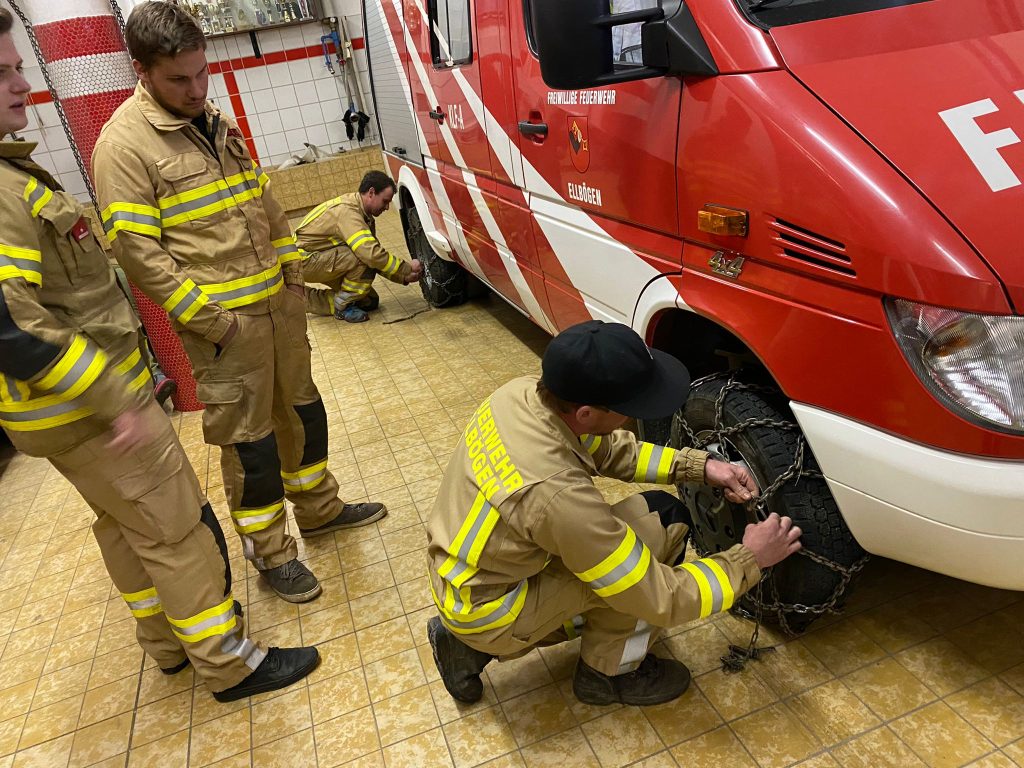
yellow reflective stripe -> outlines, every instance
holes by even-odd
[[[697,562],[709,568],[716,577],[722,592],[722,603],[717,611],[725,611],[732,607],[735,600],[735,594],[728,576],[722,567],[716,560],[709,558],[703,558],[697,561]]]
[[[371,235],[365,235],[354,242],[349,244],[349,246],[354,253],[357,249],[368,243],[375,243],[376,239]]]
[[[158,199],[163,227],[169,227],[201,218],[261,196],[262,190],[256,175],[253,171],[242,172],[169,197]],[[204,198],[209,198],[209,202],[204,202]]]
[[[620,544],[616,549],[597,565],[583,572],[574,574],[582,581],[590,582],[603,577],[622,564],[634,547],[637,537],[633,529],[627,526],[626,532]]]
[[[179,288],[161,305],[168,312],[172,319],[184,324],[190,321],[200,309],[208,303],[209,299],[191,279],[186,278]]]
[[[668,447],[642,442],[639,446],[639,454],[634,478],[635,482],[668,484],[671,479],[671,469],[676,451]]]
[[[361,239],[367,236],[373,236],[369,229],[361,229],[352,234],[351,236],[346,239],[346,244],[351,248],[354,241]]]
[[[337,197],[319,204],[315,207],[304,217],[300,223],[299,228],[303,227],[316,219],[329,209],[341,201],[341,197]]]
[[[388,259],[386,266],[381,271],[385,276],[390,277],[396,273],[400,265],[399,261],[396,257],[389,253],[387,253]]]
[[[600,447],[603,438],[599,435],[582,434],[580,437],[581,442],[590,455],[594,455]]]
[[[118,373],[123,375],[128,373],[135,365],[141,361],[141,352],[137,347],[129,356],[115,366],[115,369]]]
[[[643,442],[639,444],[639,454],[634,477],[634,482],[645,482],[652,453],[654,447],[653,444]]]
[[[26,383],[16,379],[4,375],[0,375],[0,403],[5,403],[20,402],[28,400],[31,396],[31,391]]]
[[[127,231],[160,239],[161,235],[161,215],[159,209],[148,205],[123,202],[114,202],[103,211],[101,216],[104,229],[110,242],[114,242],[119,231]]]
[[[41,184],[34,177],[30,178],[22,195],[24,200],[30,204],[31,215],[36,218],[44,206],[49,203],[53,196],[53,192],[49,188]]]
[[[679,568],[688,572],[696,581],[701,600],[701,618],[729,609],[735,601],[735,594],[730,581],[722,566],[711,558],[702,558],[696,561],[680,564]]]
[[[223,283],[209,284],[204,284],[199,287],[207,297],[226,309],[252,304],[276,294],[284,284],[280,264],[275,265],[256,275],[241,278]],[[258,286],[263,286],[257,290],[251,290]]]
[[[705,618],[712,614],[712,596],[711,587],[706,574],[692,563],[684,563],[677,567],[687,572],[693,577],[696,582],[698,589],[701,603],[700,612],[700,618]]]
[[[0,281],[12,278],[21,278],[40,287],[42,282],[41,271],[41,251],[34,249],[30,249],[12,245],[0,243]]]
[[[254,171],[247,171],[220,179],[178,194],[160,198],[157,203],[162,211],[181,204],[198,200],[212,193],[227,190],[232,186],[247,180],[257,181]]]
[[[589,586],[598,596],[605,597],[621,593],[638,583],[647,575],[651,560],[650,550],[636,535],[631,528],[627,528],[627,533],[619,547],[599,565],[577,576]]]
[[[261,508],[242,510],[229,510],[237,533],[249,534],[263,530],[275,523],[285,512],[284,502],[278,502]]]
[[[452,631],[462,634],[475,634],[508,625],[517,619],[524,605],[528,590],[528,582],[524,579],[510,592],[501,597],[486,603],[468,612],[452,613],[446,606],[446,602],[438,599],[432,583],[430,585],[433,599],[441,614],[441,619]],[[446,588],[450,591],[451,587],[446,584]]]
[[[274,240],[270,243],[275,249],[280,264],[302,259],[296,244],[295,238],[290,236]]]
[[[71,400],[81,394],[95,382],[106,365],[107,359],[105,354],[99,349],[89,344],[85,338],[79,335],[75,337],[69,349],[51,371],[38,382],[37,388],[59,392],[64,400]],[[69,382],[63,380],[70,376]]]
[[[36,419],[29,421],[16,421],[0,417],[0,427],[13,431],[20,431],[29,432],[50,429],[66,425],[87,417],[94,413],[90,408],[81,407],[67,410],[51,417]]]
[[[137,347],[127,358],[116,366],[116,370],[119,374],[131,377],[127,385],[128,389],[133,392],[137,391],[143,387],[151,377],[151,374],[148,367],[142,359],[140,350]]]
[[[162,606],[155,588],[151,588],[133,593],[121,593],[122,598],[124,599],[130,611],[134,617],[139,619],[162,613]]]
[[[563,622],[562,626],[566,633],[569,640],[572,640],[579,636],[575,626],[574,621],[570,619]]]
[[[479,560],[483,550],[500,517],[498,511],[487,500],[483,492],[478,492],[470,511],[448,549],[449,556],[438,572],[441,577],[457,588],[461,588],[478,570]]]
[[[218,605],[186,619],[175,619],[168,615],[166,617],[175,635],[183,642],[195,643],[212,636],[224,635],[233,629],[237,623],[233,597],[229,595],[225,601]]]
[[[292,473],[281,471],[281,477],[286,490],[304,492],[316,488],[326,478],[327,459]]]

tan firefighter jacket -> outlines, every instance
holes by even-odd
[[[35,144],[23,142],[0,142],[0,424],[18,449],[33,456],[52,456],[107,431],[114,417],[146,402],[150,374],[140,350],[137,320],[85,218],[83,206],[61,190],[50,174],[29,159]]]
[[[206,120],[215,137],[215,149],[188,119],[174,116],[159,105],[140,83],[133,96],[120,106],[102,130],[91,161],[104,225],[115,255],[131,281],[181,325],[215,343],[221,340],[232,323],[232,313],[261,314],[269,311],[269,298],[288,284],[302,285],[300,258],[285,213],[270,193],[268,176],[253,162],[235,122],[207,102]]]
[[[756,584],[761,576],[752,552],[739,544],[728,551],[676,567],[659,563],[628,525],[615,516],[591,479],[598,474],[626,481],[667,484],[687,480],[702,480],[707,453],[686,449],[680,451],[637,441],[631,432],[620,430],[609,435],[576,437],[562,420],[542,403],[536,392],[536,377],[523,377],[505,384],[481,405],[471,419],[445,473],[427,528],[431,588],[441,616],[452,630],[466,634],[484,632],[514,622],[525,601],[530,578],[542,573],[552,558],[560,558],[566,567],[615,609],[664,628],[728,609],[736,598]]]
[[[299,248],[306,253],[320,252],[333,248],[344,248],[350,251],[358,261],[396,283],[405,283],[411,271],[411,267],[408,263],[388,252],[376,238],[375,218],[364,211],[359,193],[355,192],[337,197],[320,204],[310,211],[295,230]],[[353,280],[360,285],[342,286],[351,293],[364,294],[369,290],[369,282]],[[366,276],[372,281],[373,273]]]

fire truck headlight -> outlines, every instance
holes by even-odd
[[[886,309],[893,332],[906,357],[917,375],[941,401],[957,414],[980,426],[1024,435],[1024,317],[979,315],[897,299],[886,299]]]

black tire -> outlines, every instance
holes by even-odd
[[[440,258],[429,245],[417,211],[414,206],[407,211],[405,234],[409,251],[412,257],[420,260],[423,265],[423,275],[419,283],[423,296],[432,307],[441,308],[454,306],[464,303],[468,297],[467,274],[463,268],[456,263]]]
[[[763,490],[792,465],[802,435],[783,399],[756,391],[730,388],[722,407],[722,427],[727,428],[753,419],[790,423],[788,428],[776,425],[750,426],[726,438],[724,445],[716,444],[710,434],[715,429],[716,403],[727,382],[719,377],[693,387],[681,415],[700,444],[712,440],[712,446],[734,461],[744,460]],[[804,477],[788,480],[768,499],[768,511],[791,517],[801,529],[804,548],[848,568],[866,555],[844,521],[823,477]],[[722,551],[741,541],[747,523],[756,521],[754,513],[742,505],[728,503],[718,492],[703,484],[680,484],[680,496],[694,517],[693,538],[695,547],[702,555]],[[762,588],[762,601],[813,606],[828,602],[842,582],[839,572],[799,554],[791,556],[775,567]],[[763,618],[795,633],[805,630],[819,614],[794,611],[764,612]],[[671,444],[680,446],[692,443],[680,419],[675,419]],[[756,615],[758,609],[752,592],[739,601],[740,610]],[[820,471],[808,445],[804,444],[804,470]],[[836,604],[840,606],[852,586],[847,583]],[[716,516],[711,509],[717,504],[723,505]]]

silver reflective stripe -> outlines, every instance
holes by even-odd
[[[232,511],[232,516],[237,524],[243,527],[247,527],[257,523],[271,521],[280,515],[284,510],[283,505],[261,515],[245,516],[238,516],[246,510]]]
[[[103,224],[104,230],[108,233],[112,231],[118,222],[129,222],[152,227],[161,228],[161,222],[160,218],[135,212],[123,211],[114,211]]]
[[[282,478],[283,484],[288,488],[301,491],[303,485],[309,484],[322,478],[326,475],[327,470],[324,468],[308,476],[304,476],[300,478]]]
[[[700,570],[706,578],[711,591],[712,599],[712,604],[711,613],[717,613],[721,612],[723,607],[724,597],[721,584],[718,577],[707,564],[698,559],[690,563],[690,565]]]
[[[0,404],[0,411],[3,415],[5,421],[25,423],[55,417],[75,411],[83,407],[77,400],[69,401],[27,411],[8,411]]]
[[[8,376],[4,375],[4,379],[7,391],[10,396],[12,402],[22,402],[24,398],[18,386],[18,382],[14,379]]]
[[[252,285],[226,291],[216,292],[205,288],[205,292],[211,301],[222,302],[230,301],[266,291],[278,284],[283,280],[283,275],[278,271],[270,278]]]
[[[250,537],[244,534],[240,536],[242,542],[244,558],[252,562],[257,569],[265,570],[265,560],[261,557],[257,557],[255,553],[255,541]]]
[[[644,550],[644,542],[638,537],[636,537],[633,547],[624,561],[605,575],[587,583],[591,589],[596,590],[604,588],[614,584],[634,570],[640,561]]]
[[[447,582],[454,584],[459,575],[469,568],[468,559],[470,551],[473,547],[480,532],[486,521],[493,506],[485,500],[479,510],[477,514],[472,527],[464,538],[461,546],[458,552],[454,553],[457,560],[456,565],[444,577]]]
[[[268,653],[260,648],[257,644],[247,637],[241,639],[237,638],[240,632],[224,635],[221,644],[222,652],[239,657],[250,669],[255,670],[262,662]]]
[[[525,589],[527,582],[524,580],[513,590],[500,599],[500,603],[487,615],[471,621],[463,621],[449,615],[445,615],[448,621],[462,629],[470,629],[492,624],[510,613],[513,605],[521,592]]]
[[[198,210],[214,203],[233,198],[237,194],[243,193],[252,190],[259,189],[258,181],[245,178],[240,181],[226,188],[217,189],[199,198],[167,207],[162,210],[162,218],[170,219],[176,216]]]
[[[7,266],[13,267],[19,270],[34,273],[40,273],[41,269],[41,262],[42,261],[5,255],[0,252],[0,268]]]
[[[126,601],[129,609],[135,611],[157,606],[161,605],[159,595],[156,596],[136,601]]]
[[[653,445],[647,466],[645,476],[646,482],[653,483],[658,482],[658,471],[663,453],[667,449],[663,446],[657,445]]]
[[[235,611],[233,602],[225,611],[220,614],[211,617],[189,627],[182,627],[175,623],[171,623],[176,634],[189,636],[199,634],[208,629],[226,624],[235,618]]]
[[[632,635],[625,642],[617,674],[623,674],[634,671],[647,654],[652,634],[650,625],[642,619],[637,622]]]
[[[135,364],[129,370],[124,373],[125,376],[131,380],[133,380],[148,368],[146,360],[140,357],[139,361]]]
[[[90,345],[84,348],[79,358],[66,373],[50,390],[57,393],[63,393],[74,387],[85,374],[89,368],[96,359],[99,353],[98,349]]]
[[[200,300],[202,293],[198,286],[193,286],[169,312],[170,316],[176,320],[180,317],[194,305],[196,301]]]
[[[582,444],[589,452],[593,453],[593,450],[597,448],[596,444],[599,439],[597,436],[588,434],[582,440]]]
[[[45,185],[36,182],[34,188],[30,193],[27,201],[32,209],[36,204],[44,197],[49,190]]]

